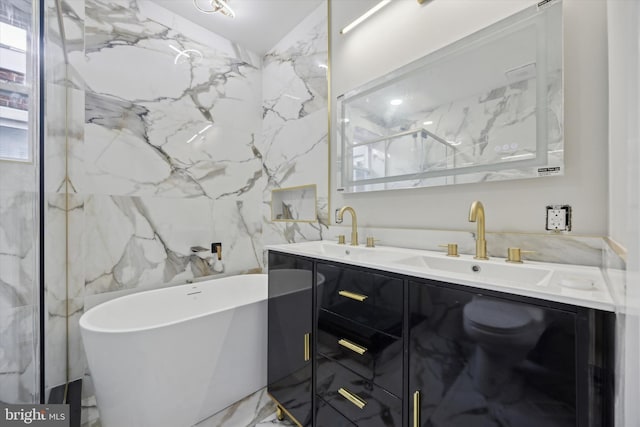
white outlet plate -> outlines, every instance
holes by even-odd
[[[571,207],[568,205],[550,205],[546,207],[546,225],[545,229],[552,231],[571,231]]]

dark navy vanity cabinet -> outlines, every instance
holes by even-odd
[[[391,273],[345,264],[269,251],[269,392],[279,407],[278,411],[302,426],[427,427],[606,427],[613,426],[613,403],[612,377],[614,322],[613,313],[505,293]]]

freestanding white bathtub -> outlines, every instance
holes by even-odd
[[[99,305],[87,311],[80,319],[81,332],[93,381],[103,427],[189,427],[265,386],[267,381],[267,274],[235,276],[127,295]]]

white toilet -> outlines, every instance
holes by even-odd
[[[544,318],[544,312],[540,309],[509,302],[486,298],[478,296],[464,306],[463,313],[463,321],[464,329],[468,336],[477,343],[476,348],[470,367],[475,388],[485,396],[490,397],[495,396],[510,379],[514,365],[525,359],[527,355],[535,346],[545,329]]]

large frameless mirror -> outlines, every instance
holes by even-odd
[[[541,6],[530,7],[390,73],[339,96],[336,127],[338,148],[337,181],[338,191],[355,192],[527,178],[564,174],[562,34],[562,2],[557,0]]]

